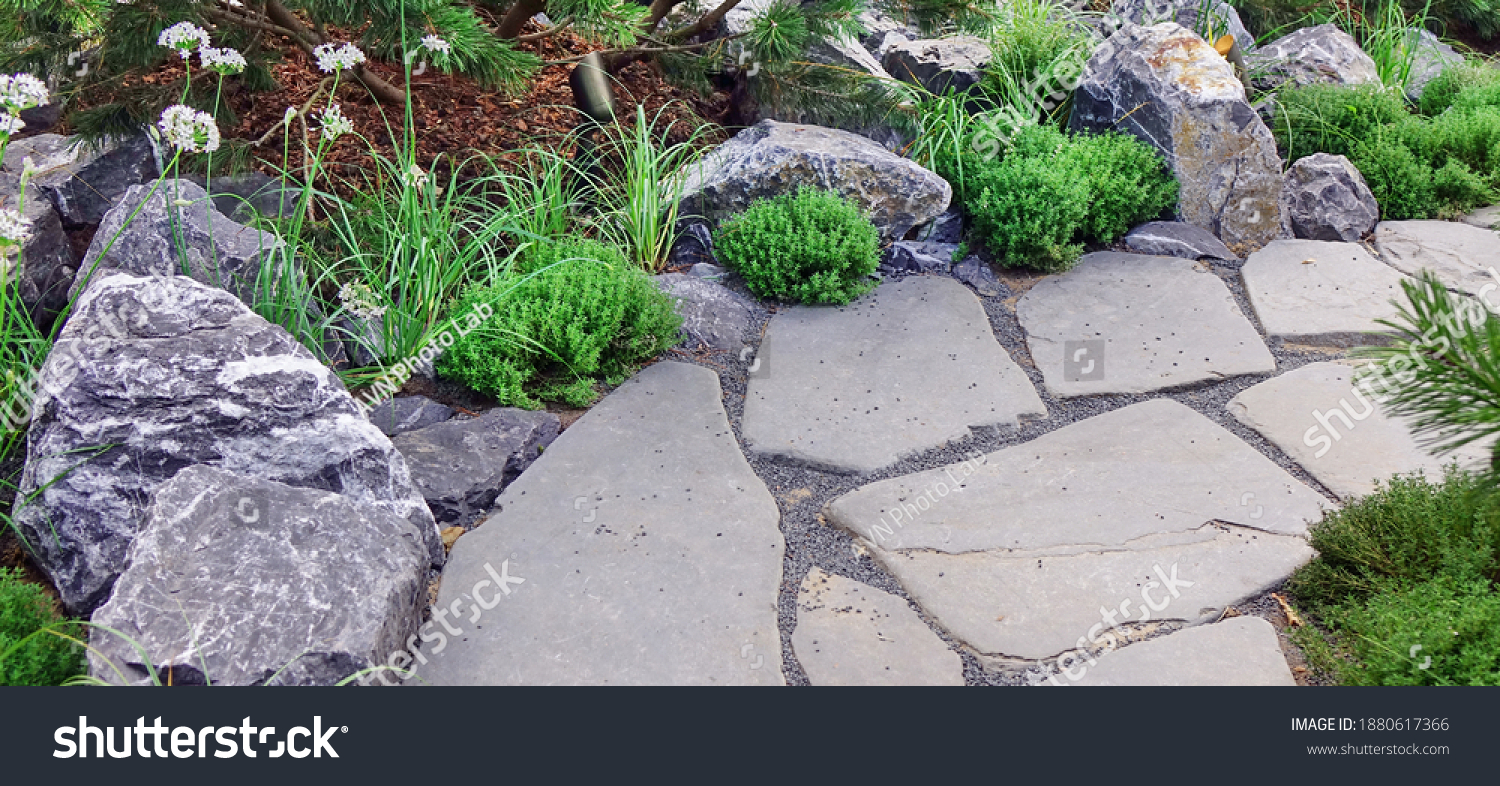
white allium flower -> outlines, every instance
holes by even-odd
[[[414,163],[410,167],[406,172],[404,176],[405,182],[410,186],[420,188],[426,185],[428,181],[428,174],[419,166]]]
[[[325,43],[315,48],[313,53],[321,70],[328,73],[332,73],[351,68],[364,62],[367,58],[362,51],[352,43],[345,43],[337,47],[331,43]]]
[[[321,116],[321,131],[331,141],[345,134],[352,133],[354,129],[352,121],[342,114],[340,105],[335,104],[324,111]]]
[[[201,28],[189,22],[180,22],[163,30],[158,39],[158,45],[176,50],[183,60],[187,60],[195,48],[208,47],[209,43],[209,37],[207,32]]]
[[[186,152],[211,152],[219,148],[220,140],[220,133],[212,117],[208,114],[180,104],[169,107],[164,111],[158,124],[164,136],[170,143]]]
[[[0,247],[12,245],[21,246],[30,235],[30,222],[18,211],[11,209],[0,209]]]
[[[451,52],[451,45],[444,39],[435,35],[426,35],[420,40],[423,46],[434,53],[446,55]]]
[[[16,115],[5,114],[0,116],[0,138],[8,137],[21,131],[26,124]]]
[[[373,291],[367,284],[354,282],[344,283],[339,293],[339,297],[344,308],[351,314],[359,318],[368,319],[375,319],[381,317],[386,312],[386,307],[376,305]]]
[[[238,51],[231,48],[219,48],[205,47],[200,50],[200,56],[203,67],[223,75],[234,75],[243,72],[247,66],[246,60]]]
[[[23,110],[48,103],[49,97],[45,82],[29,74],[22,73],[8,76],[0,74],[0,105],[12,113],[17,113]]]
[[[283,117],[283,124],[288,125],[298,116],[299,112],[295,107],[288,106]]]

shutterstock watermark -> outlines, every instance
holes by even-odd
[[[1160,581],[1150,580],[1141,586],[1139,616],[1131,620],[1135,601],[1128,596],[1115,607],[1100,606],[1101,621],[1091,626],[1086,633],[1077,640],[1076,648],[1060,654],[1050,668],[1044,661],[1040,670],[1029,671],[1026,678],[1029,684],[1036,685],[1045,682],[1055,686],[1064,686],[1057,678],[1062,676],[1072,683],[1081,680],[1090,668],[1098,664],[1098,659],[1121,646],[1123,637],[1114,633],[1121,624],[1129,622],[1144,623],[1161,616],[1176,598],[1182,597],[1181,589],[1193,587],[1194,583],[1178,576],[1178,563],[1174,563],[1166,571],[1159,565],[1153,565],[1153,572]]]
[[[1337,405],[1326,410],[1314,409],[1311,414],[1315,424],[1304,431],[1303,445],[1316,449],[1313,458],[1322,458],[1349,432],[1375,412],[1376,406],[1386,403],[1398,385],[1409,385],[1416,379],[1415,368],[1427,368],[1428,355],[1441,355],[1451,347],[1447,338],[1439,330],[1455,328],[1455,323],[1476,327],[1481,325],[1493,315],[1500,315],[1500,304],[1490,302],[1490,294],[1500,288],[1500,273],[1493,265],[1488,271],[1492,281],[1480,288],[1476,295],[1478,302],[1468,298],[1459,298],[1457,312],[1441,316],[1443,324],[1432,326],[1408,352],[1389,358],[1364,374],[1351,389],[1351,396],[1358,405],[1352,404],[1348,398],[1340,398]]]
[[[208,758],[212,749],[212,757],[224,759],[237,757],[256,758],[263,752],[269,759],[287,755],[293,758],[340,758],[331,741],[335,734],[349,732],[349,726],[332,725],[325,728],[321,716],[314,716],[311,726],[293,726],[279,740],[276,727],[256,727],[249,716],[242,719],[240,726],[167,727],[158,716],[152,725],[146,725],[144,717],[139,717],[135,725],[118,727],[120,746],[115,745],[117,726],[90,726],[87,716],[79,716],[77,725],[58,727],[53,734],[57,746],[53,758],[89,758],[92,749],[94,758]],[[267,748],[273,741],[276,747]]]

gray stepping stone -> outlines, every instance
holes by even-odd
[[[1463,222],[1485,229],[1500,229],[1500,204],[1480,209],[1464,217]]]
[[[1087,686],[1296,686],[1295,681],[1283,655],[1275,629],[1269,622],[1257,617],[1241,616],[1213,624],[1194,627],[1107,653],[1091,667],[1081,663],[1071,668],[1072,676],[1084,671],[1081,679],[1071,684]],[[1061,684],[1070,684],[1065,677],[1054,677]]]
[[[1475,468],[1488,460],[1488,446],[1474,444],[1449,455],[1437,457],[1419,443],[1403,420],[1387,416],[1376,402],[1382,386],[1377,381],[1357,390],[1352,381],[1354,369],[1347,364],[1323,362],[1310,364],[1248,388],[1229,401],[1228,411],[1238,420],[1261,434],[1292,458],[1333,493],[1344,499],[1367,495],[1376,489],[1377,482],[1398,473],[1421,472],[1433,481],[1441,479],[1443,466],[1452,461]]]
[[[812,685],[934,685],[963,686],[963,663],[902,599],[864,584],[814,567],[803,581],[798,599],[797,625],[792,637],[792,649]]]
[[[1285,239],[1275,241],[1250,256],[1241,270],[1246,291],[1258,319],[1269,336],[1297,343],[1347,347],[1378,342],[1370,333],[1390,332],[1376,320],[1397,318],[1398,310],[1393,301],[1405,299],[1400,284],[1407,277],[1372,257],[1362,246],[1351,243]]]
[[[1134,252],[1150,255],[1172,256],[1196,260],[1204,257],[1225,260],[1232,260],[1238,258],[1221,241],[1206,229],[1183,222],[1150,222],[1134,228],[1124,237],[1124,243]]]
[[[1189,408],[1168,399],[1156,399],[1075,423],[1033,440],[956,465],[873,483],[831,501],[824,514],[829,522],[858,536],[920,606],[951,634],[984,655],[1028,659],[1048,658],[1074,646],[1101,622],[1101,608],[1116,609],[1131,621],[1212,619],[1224,607],[1275,585],[1313,555],[1304,538],[1308,521],[1318,520],[1329,503],[1244,442]],[[1179,578],[1194,583],[1166,606],[1140,620],[1143,591],[1159,606],[1167,595],[1156,569],[1170,577],[1175,564]]]
[[[686,685],[784,684],[776,609],[784,549],[777,505],[741,454],[724,411],[717,374],[703,367],[663,361],[638,373],[572,425],[497,500],[496,513],[454,545],[434,611],[416,675],[433,684],[585,684]],[[500,594],[496,575],[512,583]]]
[[[1019,300],[1016,313],[1027,334],[1032,358],[1043,374],[1047,390],[1060,398],[1109,393],[1141,393],[1240,375],[1273,373],[1276,362],[1251,322],[1240,312],[1228,288],[1219,278],[1187,259],[1099,251],[1085,256],[1073,271],[1041,281]]]
[[[1495,232],[1461,222],[1435,221],[1403,221],[1378,223],[1374,235],[1375,245],[1383,260],[1403,273],[1415,276],[1421,269],[1430,269],[1450,289],[1476,295],[1487,285],[1500,285],[1500,280],[1490,273],[1491,268],[1500,267],[1500,239]]]
[[[915,277],[885,284],[845,308],[796,307],[778,313],[769,323],[749,382],[742,426],[743,436],[754,452],[833,472],[867,473],[889,465],[903,457],[969,436],[973,428],[1017,425],[1021,416],[1045,416],[1046,409],[1024,373],[997,342],[979,300],[961,284],[948,278]]]

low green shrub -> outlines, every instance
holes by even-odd
[[[1006,265],[1028,266],[1051,272],[1065,271],[1075,263],[1086,242],[1110,243],[1139,223],[1155,217],[1178,202],[1178,185],[1153,148],[1133,137],[1117,133],[1068,135],[1051,126],[1029,126],[1020,132],[1004,155],[971,167],[968,198],[965,207],[977,237]]]
[[[716,255],[743,277],[747,286],[756,295],[789,302],[817,304],[845,304],[874,287],[870,277],[879,263],[879,231],[857,206],[834,193],[804,187],[795,192],[755,201],[747,210],[722,223],[714,237]]]
[[[1364,604],[1351,604],[1329,616],[1335,631],[1350,657],[1336,668],[1341,683],[1357,685],[1500,685],[1500,596],[1487,579],[1442,575],[1427,581],[1393,586],[1373,596]]]
[[[1286,160],[1290,161],[1319,152],[1348,156],[1361,141],[1367,140],[1380,128],[1400,121],[1410,115],[1402,96],[1379,85],[1342,86],[1318,83],[1309,85],[1284,87],[1277,95],[1272,130]]]
[[[1376,133],[1373,138],[1356,145],[1349,157],[1352,164],[1360,171],[1380,207],[1382,217],[1387,220],[1427,219],[1435,215],[1438,207],[1431,168],[1418,159],[1406,145],[1388,135]]]
[[[570,239],[536,246],[523,256],[519,268],[494,281],[468,287],[451,311],[462,325],[465,315],[494,311],[479,327],[461,337],[438,359],[437,372],[495,398],[502,405],[539,409],[546,400],[582,407],[597,399],[596,381],[617,384],[637,365],[676,343],[680,320],[670,299],[618,249],[592,240]]]
[[[1350,502],[1310,527],[1309,540],[1320,556],[1295,573],[1289,587],[1300,599],[1318,605],[1336,605],[1352,599],[1363,599],[1394,583],[1414,584],[1440,574],[1494,577],[1500,565],[1500,530],[1496,507],[1487,494],[1489,487],[1483,477],[1454,471],[1441,483],[1431,483],[1420,475],[1398,476],[1383,484],[1376,493]]]
[[[1433,183],[1435,196],[1445,215],[1463,214],[1491,203],[1494,195],[1486,180],[1477,174],[1461,161],[1453,157],[1444,165],[1433,173]]]
[[[23,581],[20,570],[0,568],[0,685],[22,685],[41,686],[58,685],[83,671],[83,648],[69,641],[41,630],[47,627],[77,639],[84,638],[78,625],[63,622],[47,595],[39,586]]]
[[[1437,116],[1456,104],[1467,109],[1482,106],[1500,106],[1500,70],[1483,64],[1467,62],[1448,67],[1424,87],[1419,104],[1421,112],[1428,116]]]

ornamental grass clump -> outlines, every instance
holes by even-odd
[[[743,277],[748,288],[759,297],[798,303],[844,305],[875,286],[870,277],[879,262],[879,232],[870,220],[851,202],[833,193],[804,186],[796,192],[758,200],[742,213],[721,224],[713,240],[720,259]]]

